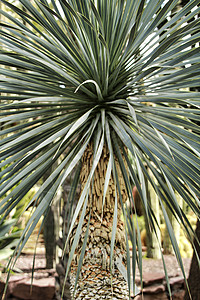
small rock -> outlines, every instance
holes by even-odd
[[[185,282],[183,277],[182,276],[178,276],[176,277],[170,278],[169,282],[172,289],[173,290],[177,290],[181,288],[184,288],[184,282]]]
[[[27,278],[22,279],[17,281],[9,282],[9,288],[10,292],[13,296],[24,300],[28,299],[29,300],[35,299],[40,300],[49,299],[49,300],[53,299],[55,292],[55,278],[51,277],[50,278],[38,279],[40,280],[35,279],[33,280],[32,289],[32,293],[31,290],[31,280]]]
[[[185,291],[184,290],[180,290],[176,292],[173,292],[172,296],[173,300],[183,300],[184,299]]]
[[[143,290],[143,293],[152,294],[156,294],[162,292],[166,291],[165,290],[165,286],[162,284],[153,284],[155,285],[145,287]]]
[[[150,294],[139,295],[134,298],[134,300],[167,300],[169,299],[167,295],[165,294],[167,293],[159,293],[154,295]]]
[[[144,287],[147,286],[151,285],[152,284],[158,283],[162,283],[162,282],[165,277],[164,273],[154,273],[150,272],[148,273],[144,273],[143,276],[143,283]]]

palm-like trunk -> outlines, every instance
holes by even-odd
[[[113,179],[110,179],[109,186],[106,196],[104,206],[103,205],[103,190],[109,155],[105,146],[102,155],[94,175],[94,183],[92,191],[89,197],[90,206],[88,206],[82,230],[82,234],[74,258],[71,269],[71,290],[73,294],[76,273],[88,221],[90,209],[91,209],[91,218],[88,239],[82,267],[75,295],[75,299],[128,299],[128,289],[126,281],[119,271],[114,265],[111,275],[110,266],[110,251],[115,199],[115,189]],[[113,261],[119,256],[124,264],[126,264],[126,254],[125,235],[123,223],[121,219],[121,210],[119,202],[118,204],[117,229]],[[92,145],[85,152],[83,159],[83,164],[81,176],[81,186],[83,188],[92,166],[93,155],[92,154]],[[123,184],[123,178],[120,179],[123,199],[125,202],[126,198],[125,186]],[[78,225],[79,220],[77,220],[74,231]],[[71,244],[73,240],[73,235],[72,233]],[[102,213],[102,205],[103,207],[103,216]]]

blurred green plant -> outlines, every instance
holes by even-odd
[[[0,261],[5,260],[6,260],[11,257],[14,251],[16,246],[17,246],[23,229],[26,225],[28,218],[26,213],[26,209],[32,198],[36,192],[36,188],[34,186],[21,200],[10,212],[6,219],[5,219],[1,222],[0,223]],[[1,174],[3,174],[3,171],[7,169],[8,167],[12,165],[7,164],[9,165],[3,166],[0,170]],[[11,190],[14,190],[20,183],[19,181]],[[2,180],[5,175],[3,175],[0,179]],[[4,200],[0,197],[0,201]],[[5,194],[7,195],[10,193],[8,192]],[[2,218],[3,217],[0,217],[0,222]],[[30,215],[30,212],[28,212],[28,215]]]
[[[5,220],[1,225],[0,223],[0,261],[8,259],[12,255],[14,250],[18,243],[21,233],[21,228],[20,230],[18,226],[15,226],[17,219],[13,218]]]

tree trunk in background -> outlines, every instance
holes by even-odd
[[[68,222],[67,216],[68,216],[70,205],[68,205],[68,198],[71,188],[71,184],[73,180],[74,172],[72,172],[71,176],[68,177],[64,182],[62,186],[63,191],[62,194],[62,209],[61,213],[62,221],[62,235],[57,241],[57,245],[59,246],[60,250],[59,258],[59,262],[56,266],[56,270],[58,274],[59,284],[60,288],[59,289],[59,300],[61,299],[60,296],[61,296],[63,287],[66,269],[66,267],[68,260],[68,253],[65,254],[63,258],[61,253],[64,248],[65,242],[68,234],[67,230],[68,226],[67,222]],[[64,288],[63,299],[64,300],[71,300],[70,285],[70,279],[68,275],[68,277]],[[74,203],[74,206],[78,200],[80,191],[79,193],[80,187],[76,192],[76,201],[72,202]]]
[[[144,212],[145,224],[146,231],[147,245],[147,257],[150,258],[160,259],[161,258],[161,254],[159,246],[160,243],[161,245],[161,235],[160,231],[158,227],[159,225],[160,227],[160,210],[158,197],[155,192],[151,185],[148,182],[147,185],[147,194],[148,200],[153,211],[155,215],[155,217],[158,223],[158,226],[155,223],[156,233],[151,231],[149,227],[147,217],[145,213]],[[150,176],[152,176],[149,169]]]
[[[166,210],[170,221],[173,228],[177,243],[179,244],[180,236],[180,232],[181,228],[179,223],[174,216],[169,208],[169,207],[166,206]],[[164,233],[163,242],[164,254],[174,254],[174,252],[170,237],[168,231],[166,227]],[[176,195],[177,201],[181,209],[183,206],[183,200],[176,192]]]
[[[173,254],[173,248],[171,242],[171,241],[168,230],[167,231],[167,227],[165,227],[163,239],[163,244],[164,254]],[[167,205],[166,207],[165,206],[166,210],[166,211],[169,218],[169,220],[173,227],[172,217],[173,218],[172,214],[169,208],[168,207]]]
[[[194,251],[191,264],[190,269],[188,281],[189,286],[191,295],[191,299],[189,296],[189,294],[187,290],[186,289],[186,294],[184,300],[191,300],[189,299],[196,300],[200,300],[200,269],[197,258],[195,253]],[[197,221],[196,234],[197,238],[200,243],[200,220]],[[194,242],[199,258],[200,258],[200,247],[196,240]]]
[[[175,233],[176,240],[179,245],[180,242],[180,238],[181,228],[180,223],[175,219],[177,218],[173,217],[172,222],[172,226],[174,230],[174,235]],[[181,196],[179,194],[175,193],[177,200],[178,203],[180,208],[183,208],[183,200]]]
[[[55,227],[56,221],[55,223],[54,213],[54,209],[55,208],[51,207],[48,212],[47,216],[45,220],[44,227],[44,239],[45,243],[46,259],[46,267],[47,269],[51,269],[55,267],[56,253],[56,244]]]
[[[87,225],[89,217],[89,212],[91,208],[91,216],[88,239],[82,267],[75,295],[75,300],[92,299],[92,300],[99,299],[119,299],[128,300],[128,287],[126,281],[114,264],[113,265],[112,275],[110,269],[110,250],[115,202],[115,188],[112,176],[110,180],[103,211],[103,217],[101,221],[104,183],[109,156],[108,150],[104,147],[103,153],[94,175],[94,186],[92,192],[89,196],[88,203],[90,203],[87,208],[86,214],[79,243],[75,253],[74,259],[72,264],[70,277],[71,279],[71,293],[73,294],[78,261],[79,260]],[[118,204],[117,227],[113,262],[118,258],[120,258],[122,264],[126,265],[126,255],[125,230],[121,216],[122,212],[119,202]],[[83,158],[81,176],[81,187],[83,188],[87,179],[92,166],[93,158],[93,147],[90,145],[86,150]],[[127,200],[125,188],[122,176],[121,175],[120,180],[122,195],[124,203]],[[74,232],[78,225],[79,220],[77,219],[73,232]],[[70,240],[70,245],[71,247],[74,235],[73,233]],[[118,174],[120,174],[119,167],[118,168]]]
[[[57,240],[59,233],[59,210],[58,208],[61,195],[61,191],[58,191],[48,212],[44,222],[44,237],[46,256],[46,268],[48,269],[55,268],[57,256],[56,240]],[[43,177],[44,182],[49,176],[50,176],[54,168],[50,168]]]

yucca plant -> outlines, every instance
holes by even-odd
[[[175,190],[199,218],[199,128],[194,122],[199,119],[199,104],[200,94],[188,90],[200,83],[199,70],[200,54],[198,50],[200,22],[197,16],[200,10],[197,5],[200,1],[191,1],[169,19],[170,13],[177,4],[177,0],[170,1],[150,0],[39,0],[21,0],[15,5],[9,1],[1,0],[15,15],[1,11],[5,21],[1,25],[1,50],[0,54],[1,68],[1,150],[1,166],[10,165],[0,173],[1,183],[0,197],[11,191],[0,204],[0,213],[4,219],[53,164],[57,161],[57,166],[40,188],[29,204],[36,207],[21,237],[16,253],[18,257],[41,216],[46,214],[58,189],[74,169],[75,175],[68,201],[72,206],[76,187],[81,183],[80,197],[74,211],[68,216],[70,223],[64,252],[69,250],[69,259],[66,268],[66,279],[71,265],[71,275],[72,295],[77,299],[129,299],[131,289],[134,285],[137,264],[142,275],[142,254],[139,227],[135,226],[125,205],[128,198],[134,203],[132,196],[132,185],[136,185],[152,232],[157,229],[156,220],[146,195],[146,186],[148,181],[158,195],[159,201],[177,259],[185,277],[184,270],[177,242],[166,211],[166,205],[183,227],[192,242],[193,230],[184,212],[176,200]],[[132,265],[130,257],[128,237],[132,245]],[[166,273],[169,291],[170,287]],[[168,22],[163,22],[168,17]],[[11,190],[17,184],[16,188]]]

